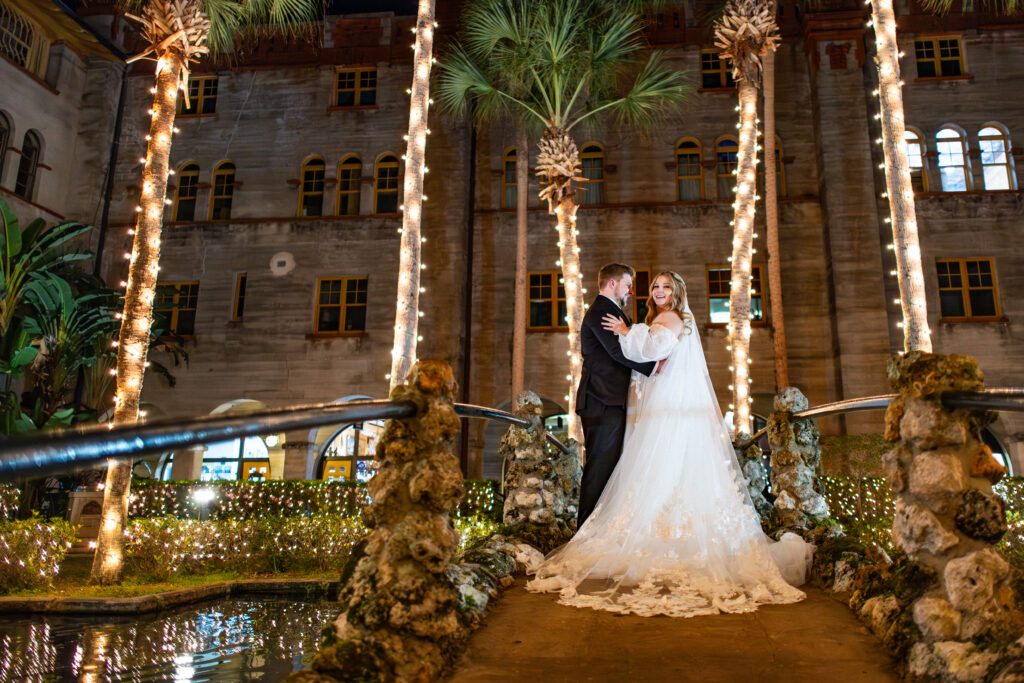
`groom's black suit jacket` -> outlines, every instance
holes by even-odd
[[[653,362],[637,363],[626,358],[622,353],[618,337],[615,333],[602,327],[601,322],[604,315],[611,314],[629,321],[628,316],[608,297],[599,294],[583,318],[581,330],[581,349],[583,357],[583,364],[576,405],[576,411],[581,417],[600,414],[604,406],[625,406],[632,369],[649,376],[657,365]]]

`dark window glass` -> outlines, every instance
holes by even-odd
[[[16,194],[31,201],[34,191],[41,148],[40,140],[34,132],[28,131],[24,137],[14,190]]]

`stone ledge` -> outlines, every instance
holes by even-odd
[[[340,579],[244,579],[222,582],[201,586],[127,598],[98,598],[0,597],[0,614],[18,614],[37,613],[79,615],[84,614],[131,615],[167,609],[210,599],[248,595],[269,595],[301,598],[322,597],[332,598],[336,596],[340,586]]]

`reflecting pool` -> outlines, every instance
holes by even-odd
[[[229,681],[278,681],[309,663],[316,651],[322,627],[339,613],[338,603],[260,598],[246,599],[235,598],[132,617],[31,615],[22,617],[0,616],[0,681]]]

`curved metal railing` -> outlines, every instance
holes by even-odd
[[[413,403],[384,400],[353,401],[339,404],[326,403],[250,412],[238,415],[222,415],[167,420],[121,427],[88,427],[42,433],[0,441],[0,482],[20,476],[37,476],[101,462],[112,457],[135,457],[198,445],[283,431],[373,420],[411,417],[416,413]],[[531,422],[504,411],[473,405],[456,403],[455,410],[462,417],[488,419],[527,427]],[[567,446],[549,433],[547,440],[563,452],[568,452]]]
[[[945,392],[940,399],[947,408],[974,408],[1001,411],[1024,412],[1024,388],[994,388],[976,392]],[[848,399],[821,405],[791,414],[793,418],[819,417],[837,414],[887,408],[897,394],[888,394],[856,399]],[[756,441],[765,434],[768,428],[764,427],[753,434],[751,438],[738,447],[745,448]]]

